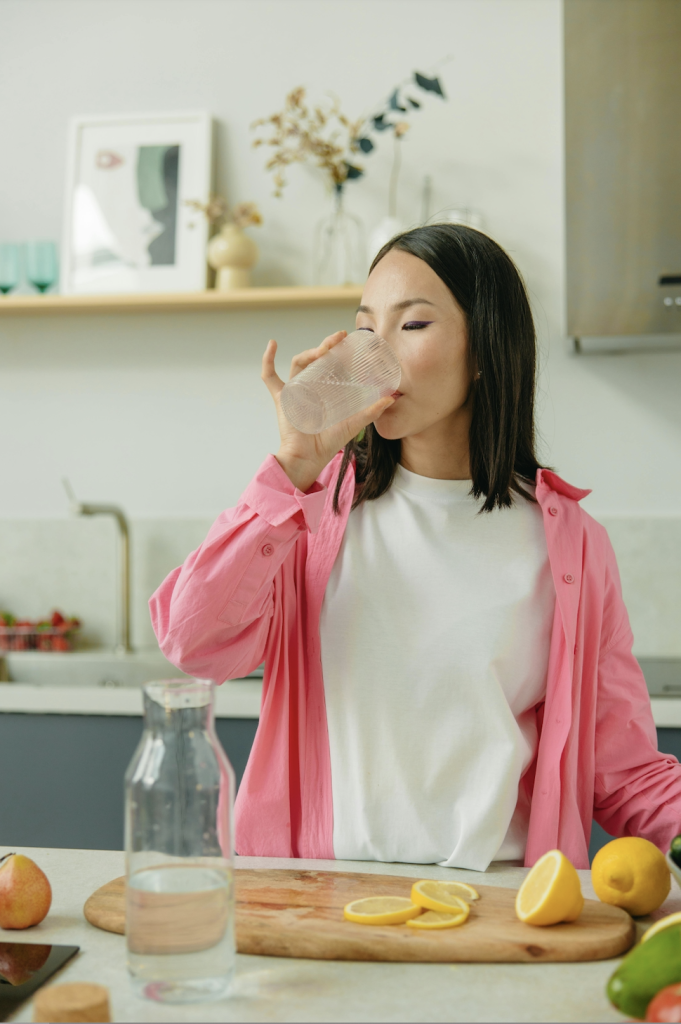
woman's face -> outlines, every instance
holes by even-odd
[[[471,384],[466,323],[464,314],[446,285],[426,263],[413,255],[392,249],[377,265],[368,278],[356,319],[356,328],[372,330],[387,340],[400,361],[402,372],[398,398],[375,423],[378,434],[387,439],[402,439],[434,431],[438,434],[464,417],[469,419]]]

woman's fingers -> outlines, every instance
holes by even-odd
[[[309,365],[324,355],[337,344],[339,344],[347,335],[347,331],[339,331],[327,337],[318,347],[307,350],[295,356],[292,361],[290,377],[294,377]]]
[[[394,404],[395,400],[392,396],[388,396],[379,400],[371,406],[345,421],[344,425],[347,429],[349,439],[353,438],[365,427],[370,423],[376,421],[387,408]]]
[[[284,383],[279,377],[275,369],[275,359],[277,348],[277,342],[273,339],[269,341],[262,359],[262,369],[261,376],[271,394],[276,397],[283,388]]]

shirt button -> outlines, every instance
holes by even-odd
[[[566,583],[571,584],[574,582],[574,577],[572,574],[568,573],[566,574],[565,574],[563,578]]]
[[[274,547],[270,544],[266,544],[262,547],[261,552],[263,556],[268,557],[272,555],[274,551]]]
[[[558,514],[558,510],[556,506],[551,506],[548,511],[550,515],[555,516]]]

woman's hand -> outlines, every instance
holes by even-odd
[[[275,371],[276,341],[270,339],[262,360],[262,378],[271,394],[276,406],[281,442],[276,458],[292,482],[300,491],[307,492],[324,468],[339,451],[368,424],[376,420],[394,401],[393,397],[384,398],[352,417],[316,435],[304,434],[294,428],[285,417],[281,408],[280,397],[284,384]],[[308,350],[296,356],[292,361],[290,377],[292,378],[343,340],[347,335],[347,331],[340,331],[328,337],[316,348]]]

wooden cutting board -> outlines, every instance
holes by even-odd
[[[471,904],[470,918],[462,927],[434,932],[417,932],[405,925],[378,927],[345,922],[342,907],[352,900],[372,895],[409,896],[414,877],[302,870],[239,869],[235,870],[237,946],[239,953],[301,958],[347,960],[446,962],[559,962],[599,960],[621,955],[633,945],[636,925],[626,911],[588,899],[578,922],[538,928],[520,923],[514,912],[515,890],[489,886],[477,886],[481,899]],[[99,889],[85,902],[84,913],[88,922],[107,931],[125,933],[125,879],[121,876]]]

